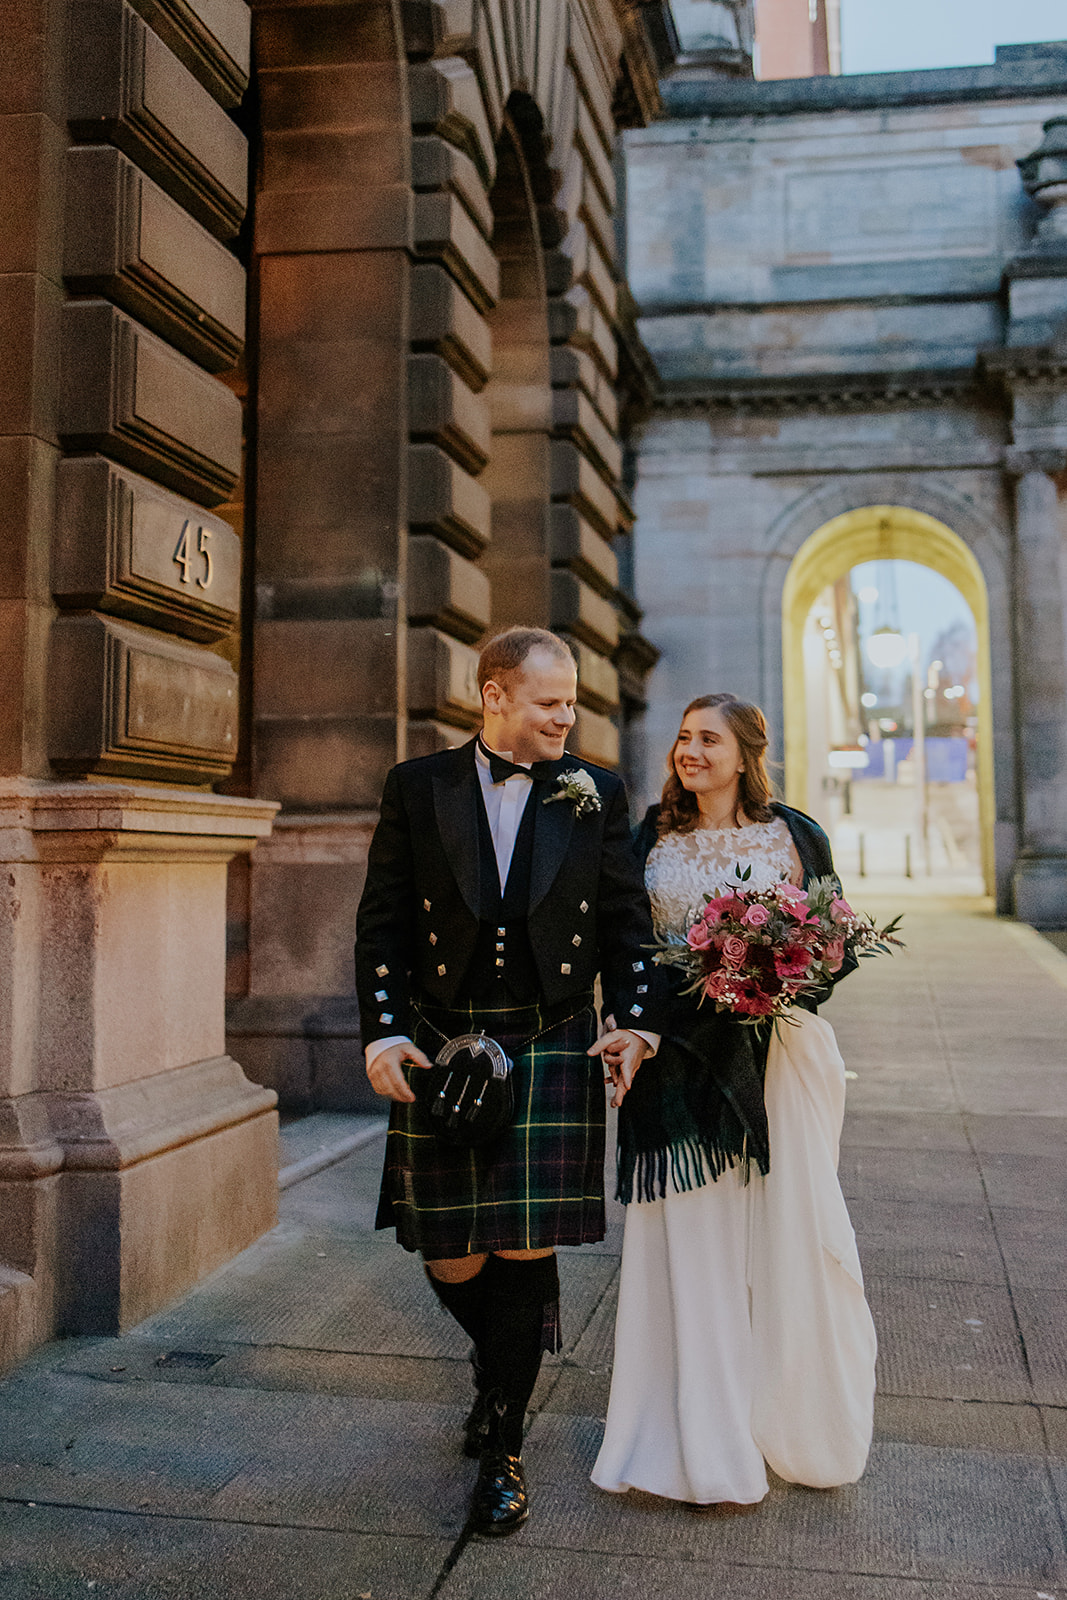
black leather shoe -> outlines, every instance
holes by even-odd
[[[521,1457],[491,1450],[483,1455],[471,1506],[470,1525],[474,1532],[490,1536],[505,1536],[516,1530],[530,1515]]]
[[[487,1396],[479,1392],[476,1396],[473,1405],[464,1425],[463,1454],[471,1458],[479,1459],[488,1447],[494,1410]]]

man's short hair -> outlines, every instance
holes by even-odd
[[[516,626],[503,631],[490,639],[483,647],[479,657],[478,670],[478,684],[480,692],[491,679],[506,689],[510,677],[522,667],[530,654],[536,650],[544,651],[569,665],[574,665],[574,657],[566,642],[556,634],[541,628]]]

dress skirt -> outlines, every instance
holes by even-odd
[[[875,1332],[864,1295],[855,1237],[836,1175],[844,1105],[844,1067],[829,1023],[807,1012],[796,1012],[797,1026],[782,1026],[771,1040],[765,1081],[772,1169],[744,1184],[736,1168],[699,1189],[627,1206],[611,1394],[603,1444],[593,1471],[593,1483],[613,1493],[633,1488],[694,1504],[758,1502],[767,1492],[766,1462],[781,1478],[817,1488],[856,1482],[865,1468],[873,1426]]]

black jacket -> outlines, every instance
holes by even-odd
[[[454,1004],[466,981],[480,933],[479,784],[472,740],[465,746],[400,764],[389,773],[383,794],[380,819],[370,847],[366,884],[357,914],[356,975],[364,1046],[381,1037],[412,1034],[411,996],[415,992],[444,1007]],[[614,1013],[619,1025],[659,1031],[660,996],[667,985],[648,952],[653,936],[648,900],[633,849],[624,787],[618,775],[566,754],[558,764],[559,774],[579,768],[594,779],[601,801],[601,810],[580,816],[566,798],[547,804],[536,787],[527,804],[536,806],[527,926],[543,1003],[553,1007],[587,993],[601,974],[605,1012]]]

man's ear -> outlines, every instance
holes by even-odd
[[[502,710],[505,697],[505,691],[495,680],[489,679],[483,687],[482,692],[482,709],[498,715]]]

